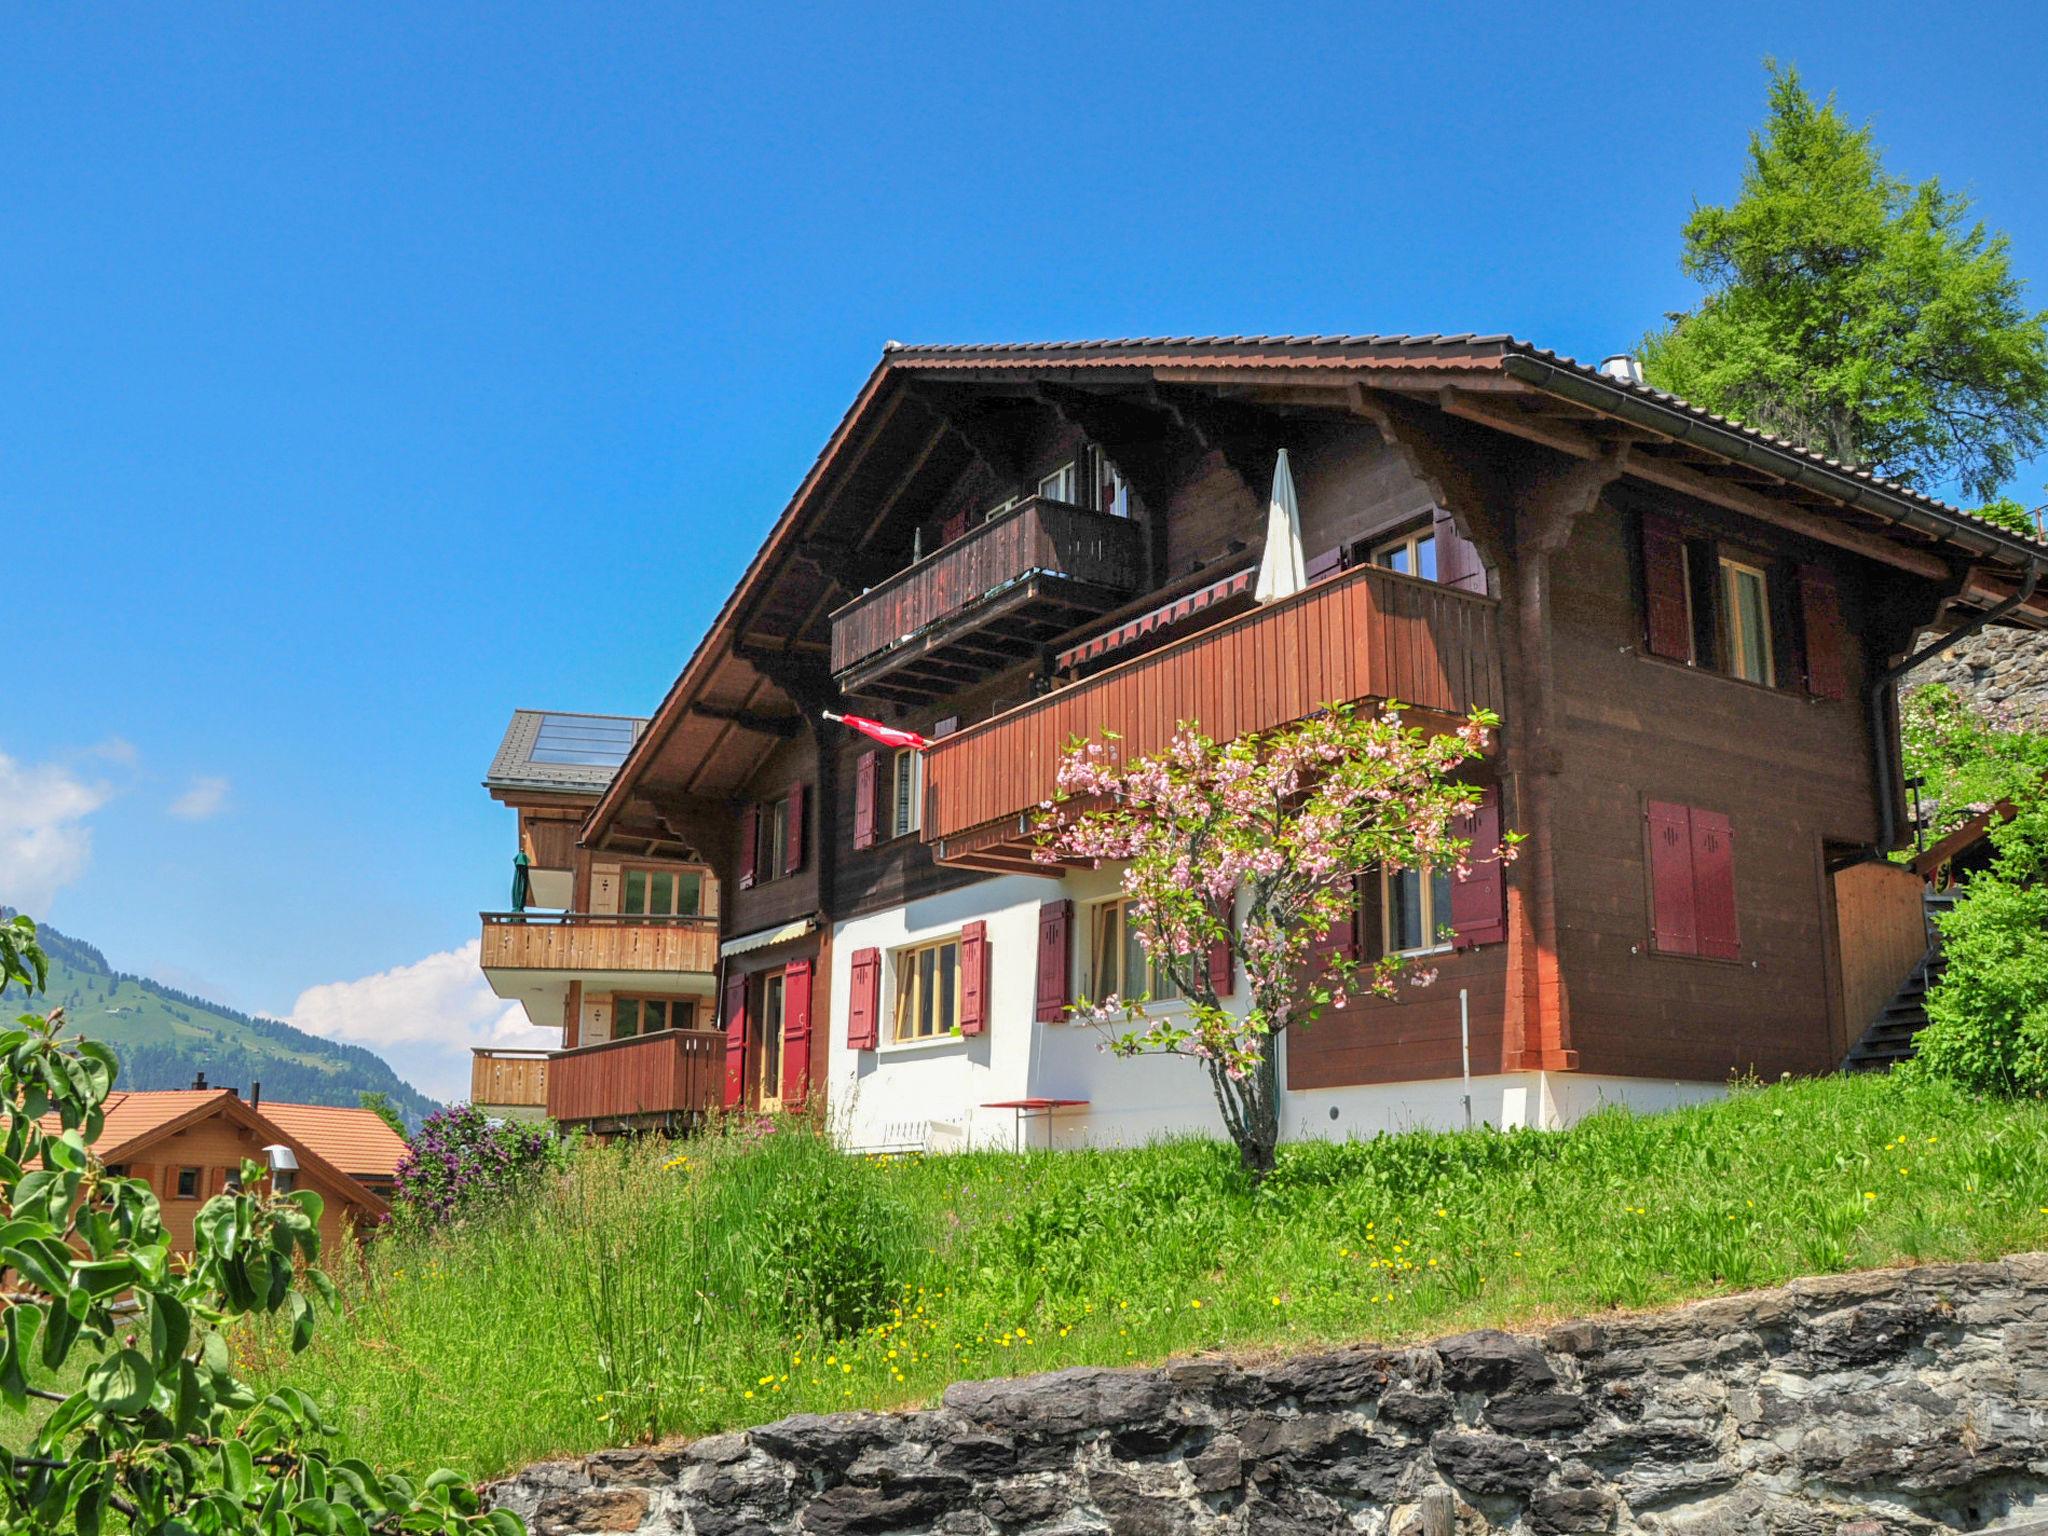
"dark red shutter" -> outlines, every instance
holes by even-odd
[[[867,948],[856,951],[852,957],[847,1042],[849,1048],[857,1050],[875,1050],[878,1043],[879,988],[881,957],[879,949]]]
[[[1685,806],[1653,801],[1646,805],[1649,868],[1653,915],[1653,947],[1658,953],[1691,955],[1699,952],[1699,934],[1693,866],[1693,844],[1690,814]]]
[[[967,531],[968,518],[965,510],[943,520],[940,531],[940,546],[947,545],[963,537]]]
[[[1437,580],[1441,584],[1484,595],[1487,589],[1485,569],[1476,546],[1458,534],[1452,515],[1440,508],[1433,513],[1432,532],[1434,538]]]
[[[1698,953],[1709,958],[1732,960],[1739,957],[1733,863],[1732,829],[1727,815],[1695,808],[1691,812],[1691,839],[1695,906],[1698,928]]]
[[[1344,551],[1340,548],[1333,548],[1307,560],[1304,572],[1305,580],[1312,583],[1339,572],[1344,567]]]
[[[877,787],[879,752],[869,749],[857,758],[854,793],[853,846],[857,849],[871,848],[875,842]]]
[[[740,817],[738,874],[737,887],[743,890],[754,886],[757,875],[758,838],[760,813],[758,806],[750,805],[743,810]]]
[[[1502,832],[1498,786],[1487,786],[1480,803],[1471,815],[1460,819],[1456,834],[1469,839],[1470,874],[1452,884],[1450,921],[1454,931],[1454,945],[1461,950],[1506,940],[1506,893],[1505,866],[1497,854]]]
[[[1806,691],[1817,697],[1838,701],[1846,696],[1845,657],[1846,641],[1838,593],[1832,573],[1824,567],[1812,564],[1800,567],[1799,580],[1807,668]]]
[[[1230,996],[1234,992],[1235,970],[1235,958],[1229,937],[1219,937],[1209,944],[1207,956],[1207,978],[1210,989],[1218,998]],[[1227,933],[1234,931],[1235,898],[1231,896],[1218,899],[1213,908]]]
[[[1675,519],[1659,513],[1644,513],[1641,519],[1641,538],[1646,637],[1650,654],[1685,661],[1693,660],[1692,630],[1687,590],[1684,538]]]
[[[784,972],[784,1002],[781,1098],[785,1109],[799,1109],[805,1102],[810,1074],[813,962],[807,958],[790,962]]]
[[[963,926],[960,949],[961,979],[959,1022],[962,1035],[978,1035],[985,1031],[987,1020],[989,968],[989,948],[985,922],[975,921]]]
[[[807,794],[805,784],[796,784],[790,790],[786,801],[785,856],[783,874],[793,874],[801,868],[804,856],[805,818]]]
[[[723,1104],[727,1108],[736,1108],[740,1103],[745,1078],[746,990],[746,976],[734,974],[728,976],[724,990],[726,1048]]]
[[[1063,899],[1042,903],[1039,914],[1035,1010],[1036,1021],[1050,1023],[1064,1021],[1069,1000],[1071,901]]]

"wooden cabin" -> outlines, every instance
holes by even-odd
[[[1339,1136],[1460,1120],[1556,1126],[1609,1101],[1654,1108],[1716,1095],[1733,1074],[1824,1073],[1839,1064],[1924,945],[1916,877],[1880,861],[1903,840],[1893,668],[1923,638],[1981,622],[2039,626],[2048,608],[2032,577],[2048,546],[1699,410],[1614,370],[1589,368],[1506,336],[1193,339],[887,349],[673,687],[607,778],[577,835],[577,859],[624,864],[649,849],[700,860],[723,896],[699,1017],[723,1033],[721,1103],[765,1110],[824,1099],[845,1140],[859,1147],[1122,1141],[1212,1126],[1207,1082],[1190,1062],[1106,1059],[1066,1005],[1138,974],[1113,870],[1047,870],[1030,860],[1026,826],[1070,737],[1117,730],[1133,753],[1161,746],[1180,719],[1223,738],[1279,725],[1328,702],[1397,699],[1443,721],[1483,704],[1505,718],[1497,748],[1476,772],[1488,822],[1525,834],[1523,857],[1466,885],[1423,873],[1366,881],[1338,943],[1367,958],[1392,948],[1427,958],[1437,984],[1330,1016],[1284,1042],[1285,1134]],[[1298,489],[1308,587],[1265,607],[1252,601],[1277,455],[1286,449]],[[890,751],[824,720],[826,711],[872,716],[933,738],[928,751]]]

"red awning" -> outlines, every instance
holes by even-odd
[[[1127,621],[1055,656],[1055,669],[1064,670],[1082,664],[1130,644],[1162,628],[1169,627],[1225,600],[1252,592],[1257,567],[1251,567],[1217,580]]]

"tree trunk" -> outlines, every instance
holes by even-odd
[[[1256,1069],[1242,1078],[1232,1079],[1218,1062],[1207,1063],[1219,1103],[1223,1107],[1225,1124],[1239,1150],[1242,1164],[1256,1186],[1274,1169],[1279,1136],[1278,1079],[1274,1040],[1269,1037]]]

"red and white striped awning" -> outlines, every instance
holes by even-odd
[[[1130,644],[1158,630],[1176,625],[1201,611],[1229,599],[1251,593],[1257,572],[1256,567],[1250,567],[1219,579],[1127,621],[1055,656],[1055,669],[1064,670],[1085,663]]]

